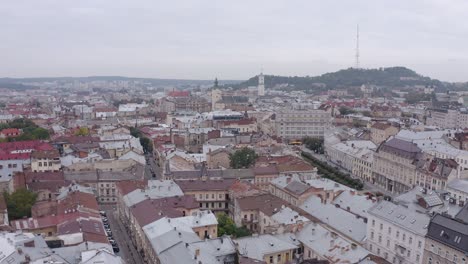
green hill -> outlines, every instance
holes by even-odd
[[[391,68],[369,69],[358,69],[350,68],[331,73],[327,73],[316,77],[299,77],[297,76],[291,77],[268,75],[265,76],[265,85],[270,88],[281,85],[286,86],[282,89],[293,90],[299,90],[314,91],[327,90],[337,88],[346,88],[354,86],[360,86],[363,84],[371,84],[386,87],[401,87],[417,85],[432,86],[439,88],[445,87],[449,84],[428,77],[422,76],[411,70],[404,67],[389,67]],[[242,88],[250,86],[256,86],[258,82],[257,76],[238,84],[229,86],[236,88]]]

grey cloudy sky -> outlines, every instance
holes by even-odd
[[[329,0],[323,1],[304,0],[266,1],[246,0],[227,1],[217,0],[164,1],[148,0],[0,0],[0,77],[118,75],[143,77],[212,79],[215,75],[222,79],[245,79],[257,74],[262,67],[267,74],[290,75],[316,75],[354,66],[356,24],[361,26],[361,66],[368,68],[400,65],[409,67],[422,74],[448,81],[468,81],[468,0]]]

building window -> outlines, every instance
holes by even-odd
[[[273,263],[273,256],[270,256],[269,261],[271,263]]]
[[[281,254],[278,254],[277,257],[277,261],[280,262],[281,260]]]

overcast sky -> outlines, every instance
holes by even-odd
[[[160,1],[152,0],[29,0],[0,0],[0,77],[119,75],[138,77],[212,79],[216,76],[221,79],[245,79],[255,75],[263,68],[266,74],[287,75],[317,75],[353,66],[355,61],[356,25],[360,24],[360,40],[361,66],[365,68],[393,66],[407,66],[422,74],[448,81],[468,81],[468,0],[362,0],[344,1],[332,0],[320,1],[304,0],[266,1],[244,0],[227,1],[217,0]]]

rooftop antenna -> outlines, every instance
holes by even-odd
[[[360,57],[359,50],[359,25],[358,23],[357,28],[356,42],[356,46],[355,63],[355,68],[358,69],[360,68],[359,55]]]

